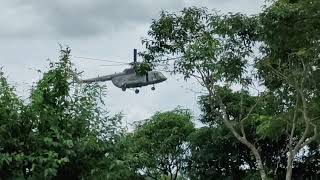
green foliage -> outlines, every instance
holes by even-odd
[[[266,116],[262,115],[258,117],[257,116],[257,121],[261,122],[260,123],[256,130],[257,135],[262,138],[268,138],[276,140],[281,137],[281,135],[285,134],[285,129],[282,128],[287,125],[287,121],[280,117],[280,118],[270,116]]]
[[[248,91],[233,91],[229,88],[225,87],[221,87],[216,89],[216,90],[226,107],[226,112],[230,120],[237,128],[242,123],[250,129],[254,128],[253,130],[255,131],[259,138],[267,138],[271,139],[276,140],[286,133],[284,128],[287,124],[288,118],[282,116],[281,111],[283,106],[281,102],[277,101],[279,100],[271,94],[267,93],[260,95],[260,97],[250,95]],[[218,99],[213,98],[210,106],[209,97],[207,96],[201,96],[199,99],[199,104],[201,108],[202,112],[200,120],[201,122],[213,127],[221,126],[223,123],[221,112],[221,108],[218,102]],[[251,112],[251,110],[254,105],[256,106]],[[247,118],[244,120],[242,119]]]
[[[162,12],[159,19],[153,21],[148,33],[151,39],[142,40],[148,50],[140,55],[153,67],[160,63],[166,63],[166,59],[161,58],[167,55],[182,56],[174,62],[174,73],[181,73],[187,78],[195,76],[202,76],[202,78],[207,78],[214,82],[225,80],[230,82],[239,81],[242,74],[245,70],[246,58],[251,52],[251,43],[250,39],[255,36],[254,28],[255,20],[240,14],[219,15],[219,13],[209,14],[206,9],[200,8],[185,8],[178,14],[174,14],[166,12]]]
[[[264,12],[260,14],[260,27],[259,38],[263,43],[260,50],[263,54],[261,60],[257,63],[260,74],[263,78],[267,87],[272,89],[277,88],[285,88],[284,90],[292,91],[286,86],[292,86],[297,80],[300,81],[303,76],[306,80],[303,85],[311,89],[318,88],[319,55],[320,50],[319,47],[319,41],[320,37],[318,28],[320,24],[320,15],[319,11],[320,5],[319,1],[315,0],[303,0],[297,1],[279,0],[264,10]],[[286,81],[276,73],[274,73],[276,70],[290,78]],[[304,72],[303,68],[305,68],[307,72]]]
[[[72,80],[76,73],[70,61],[70,48],[61,49],[61,55],[59,61],[55,63],[51,62],[48,70],[32,89],[30,99],[30,103],[26,102],[22,103],[16,95],[14,95],[13,90],[7,83],[1,72],[0,81],[0,116],[1,126],[0,137],[2,143],[0,147],[0,172],[1,178],[23,177],[37,179],[74,179],[89,178],[105,172],[106,166],[100,166],[105,159],[105,154],[112,150],[122,133],[120,125],[121,115],[110,117],[103,106],[103,102],[101,98],[104,89],[96,84],[92,85],[85,85],[80,88],[76,86]]]
[[[251,161],[249,150],[234,138],[230,131],[223,126],[216,127],[210,127],[212,128],[204,127],[199,129],[192,134],[190,138],[191,150],[192,155],[189,162],[189,166],[188,170],[189,176],[193,179],[243,179],[244,176],[247,170],[239,168],[243,165],[247,163],[248,168],[254,168],[254,162]]]
[[[298,145],[299,139],[303,141],[317,134],[317,128],[319,124],[317,106],[319,99],[319,44],[320,40],[319,31],[320,24],[319,17],[320,2],[316,0],[275,0],[259,14],[251,17],[240,14],[233,14],[221,15],[215,12],[211,13],[202,8],[186,8],[178,13],[163,12],[158,19],[153,21],[149,31],[150,38],[143,41],[147,49],[142,55],[147,63],[154,67],[162,63],[167,63],[166,57],[175,57],[173,65],[173,73],[183,74],[187,78],[194,77],[208,92],[208,96],[201,97],[203,114],[200,120],[212,127],[218,127],[224,122],[234,135],[250,148],[255,150],[255,154],[269,155],[274,155],[272,161],[263,160],[266,165],[275,169],[279,169],[277,164],[285,163],[285,154],[290,148],[283,148],[284,143],[290,146]],[[229,88],[233,85],[241,86],[241,90],[234,92]],[[278,155],[267,150],[272,147],[277,147]],[[256,97],[251,94],[258,89],[263,89]],[[257,48],[255,53],[252,51]]]
[[[24,150],[25,144],[28,140],[31,131],[30,127],[32,122],[24,119],[22,116],[25,110],[22,103],[19,98],[14,92],[14,88],[10,86],[7,82],[3,72],[0,70],[0,143],[0,177],[6,178],[24,175],[20,168],[23,167],[23,160],[27,158],[22,152]]]
[[[219,115],[220,106],[212,106],[216,109],[212,110],[208,104],[208,96],[202,96],[199,100],[199,104],[202,108],[201,121],[210,127],[198,129],[193,135],[191,140],[192,154],[190,168],[190,176],[195,176],[201,179],[219,178],[224,179],[232,176],[236,179],[242,179],[249,174],[255,172],[256,168],[256,164],[252,153],[240,142],[232,134],[221,122],[221,116],[215,117],[211,116],[215,114]],[[261,157],[266,167],[269,171],[271,175],[277,165],[278,158],[280,158],[279,164],[285,166],[286,160],[286,155],[281,153],[286,149],[286,135],[284,127],[287,122],[285,118],[279,119],[274,119],[271,115],[276,116],[280,106],[277,106],[277,100],[272,97],[268,94],[265,94],[256,106],[249,117],[242,123],[246,134],[246,138],[257,145],[261,150]],[[227,106],[227,115],[229,116],[237,131],[241,132],[239,118],[241,112],[246,112],[251,109],[250,105],[256,101],[258,97],[249,95],[247,91],[232,91],[226,88],[220,89],[220,91],[224,91],[223,96],[223,101]],[[241,98],[243,106],[241,111],[240,106]]]
[[[239,122],[249,112],[252,105],[257,101],[258,97],[249,95],[249,92],[244,90],[240,91],[233,91],[228,87],[217,87],[215,93],[219,94],[223,103],[226,105],[226,111],[232,121]],[[208,95],[199,97],[199,104],[203,113],[200,121],[207,124],[211,126],[222,125],[222,118],[221,109],[217,99],[213,98],[210,100]],[[263,104],[258,104],[261,105]]]
[[[279,116],[269,120],[261,127],[259,133],[263,132],[268,134],[277,133],[282,129],[281,133],[286,132],[288,138],[292,136],[293,144],[296,145],[299,139],[305,137],[310,138],[320,132],[315,127],[319,127],[318,111],[317,104],[319,104],[319,56],[320,52],[319,45],[320,35],[319,37],[320,15],[320,3],[316,0],[299,0],[295,1],[289,0],[280,0],[275,2],[269,7],[264,10],[259,16],[259,22],[260,26],[259,39],[262,43],[260,50],[262,56],[257,59],[257,66],[259,75],[265,86],[279,99],[284,103],[284,108]],[[284,121],[279,119],[284,119],[286,123]]]
[[[166,176],[171,178],[169,179],[175,179],[179,176],[182,175],[188,159],[189,150],[188,149],[188,137],[194,130],[194,126],[191,120],[191,115],[189,111],[181,109],[177,109],[173,111],[163,112],[157,113],[143,123],[137,126],[136,130],[128,137],[127,142],[131,143],[129,151],[129,160],[130,158],[132,168],[138,173],[144,172],[142,175],[157,179],[161,177],[163,178]]]
[[[152,69],[149,63],[143,62],[142,63],[138,63],[134,66],[135,70],[137,73],[137,74],[142,75],[144,75],[148,73],[148,71],[151,71]]]

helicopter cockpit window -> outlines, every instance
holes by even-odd
[[[152,76],[155,80],[157,77],[156,78],[156,73],[154,72],[153,71]]]

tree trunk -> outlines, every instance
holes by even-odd
[[[267,176],[265,171],[264,168],[261,157],[257,149],[250,143],[248,145],[246,144],[244,145],[247,145],[252,152],[254,154],[256,161],[257,165],[260,175],[261,179],[263,180],[267,180]]]
[[[255,158],[260,175],[261,179],[263,180],[267,180],[267,176],[265,171],[264,168],[261,157],[259,153],[259,152],[256,147],[245,138],[240,136],[228,121],[225,120],[223,121],[227,127],[241,143],[245,145],[250,149],[253,154]]]
[[[233,126],[230,122],[227,113],[226,108],[221,99],[218,95],[218,99],[219,105],[222,111],[222,116],[223,122],[226,126],[232,133],[236,138],[238,140],[243,144],[247,146],[252,152],[254,155],[257,165],[260,175],[260,176],[262,180],[267,180],[267,176],[265,171],[264,168],[261,157],[258,150],[257,149],[254,145],[246,139],[244,131],[241,133],[243,133],[243,137],[235,130]],[[213,101],[212,99],[214,91],[213,92],[213,87],[207,84],[206,83],[205,79],[203,79],[204,84],[206,84],[205,88],[206,87],[209,93],[209,101],[211,109],[215,109],[212,103]],[[251,108],[251,109],[247,116],[250,115],[251,111],[255,108],[256,104]]]
[[[294,152],[290,151],[289,152],[287,163],[286,179],[287,180],[291,180],[292,178],[292,173],[293,159],[294,155],[293,157],[293,153]]]

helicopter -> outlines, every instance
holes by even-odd
[[[161,72],[157,71],[148,71],[145,75],[141,75],[136,72],[135,67],[138,63],[137,62],[137,51],[138,50],[134,49],[134,62],[130,63],[131,67],[126,69],[122,72],[103,76],[99,76],[95,78],[94,78],[79,80],[80,83],[90,83],[99,82],[112,81],[112,82],[116,87],[120,88],[124,91],[126,91],[126,89],[136,88],[135,93],[138,94],[140,89],[136,89],[144,86],[153,85],[150,90],[155,90],[154,84],[157,84],[166,81],[167,79]]]

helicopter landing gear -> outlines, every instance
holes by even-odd
[[[126,91],[126,87],[122,87],[122,89],[121,87],[122,91]]]
[[[154,91],[155,89],[154,85],[152,88],[151,86],[151,90]]]
[[[137,95],[139,93],[139,89],[136,89],[135,92]]]

